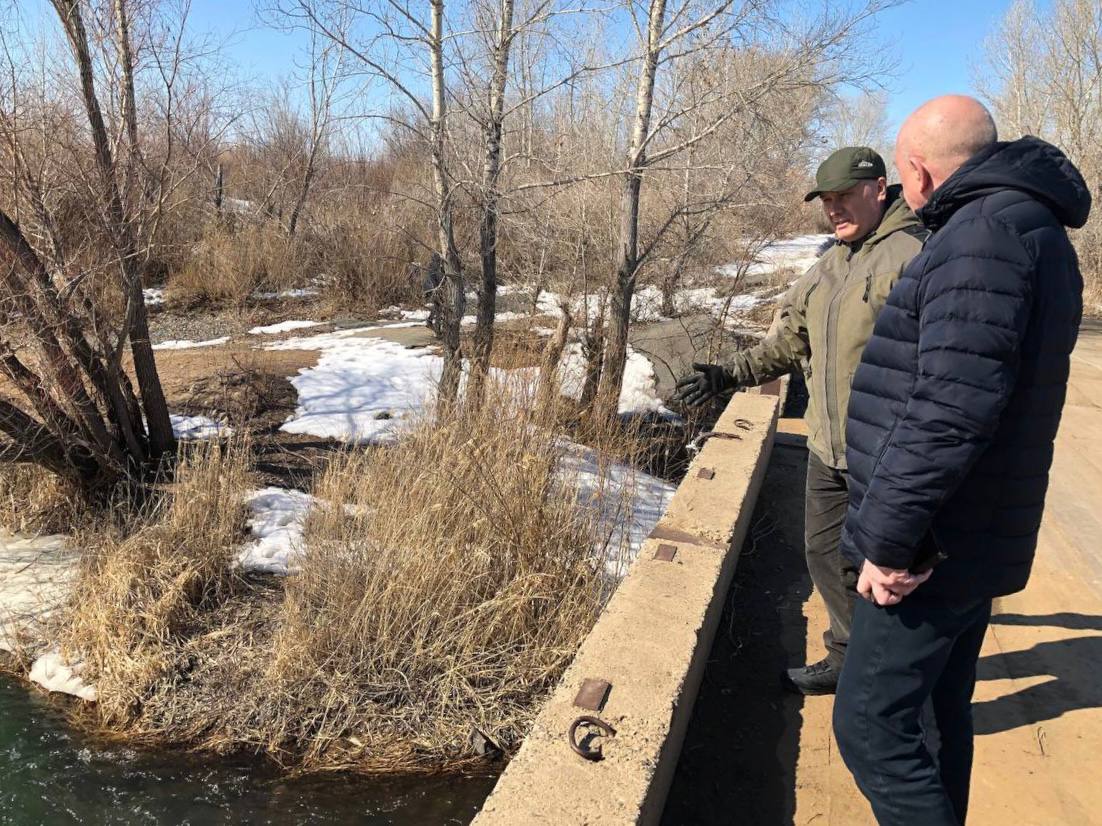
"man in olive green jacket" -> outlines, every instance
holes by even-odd
[[[826,605],[831,626],[824,636],[828,656],[820,662],[786,671],[785,685],[807,695],[833,693],[844,657],[856,599],[857,570],[839,553],[841,531],[848,503],[845,457],[845,428],[851,381],[879,312],[906,264],[920,251],[926,232],[901,197],[898,186],[887,187],[885,161],[867,147],[847,147],[834,152],[818,169],[816,187],[804,200],[821,199],[824,212],[835,230],[835,243],[787,292],[772,332],[756,346],[738,354],[726,365],[693,364],[695,372],[678,382],[679,399],[692,406],[741,388],[758,385],[798,369],[804,373],[809,393],[806,417],[809,451],[805,511],[805,542],[809,572]]]

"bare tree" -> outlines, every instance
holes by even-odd
[[[561,39],[569,29],[560,25],[564,19],[589,15],[584,5],[538,0],[518,6],[515,0],[477,0],[471,4],[474,37],[465,39],[474,46],[459,51],[464,94],[463,113],[477,125],[481,140],[481,168],[472,194],[479,219],[479,255],[481,275],[471,357],[471,378],[467,400],[473,405],[480,404],[482,383],[488,371],[493,344],[498,274],[498,243],[502,201],[510,198],[512,185],[518,182],[517,176],[503,177],[510,161],[523,160],[529,164],[536,160],[534,131],[536,108],[540,101],[587,74],[598,72],[602,67],[589,51],[579,54],[575,45],[567,46]],[[506,157],[505,124],[509,118],[523,118],[522,142]],[[521,42],[521,64],[514,73],[511,63],[515,43]],[[517,94],[508,95],[509,79],[516,76]]]
[[[887,116],[887,96],[882,91],[849,95],[835,96],[828,104],[822,118],[821,130],[823,141],[821,152],[815,160],[820,160],[839,147],[850,146],[867,146],[876,150],[887,159],[891,157],[893,139]]]
[[[326,152],[334,123],[334,103],[341,74],[345,49],[338,43],[320,43],[317,31],[312,29],[306,84],[309,98],[309,134],[297,186],[287,221],[287,234],[293,236],[317,173],[320,157]]]
[[[444,279],[442,286],[444,368],[440,383],[440,401],[446,405],[457,400],[462,369],[460,326],[465,308],[464,276],[455,230],[457,187],[450,162],[446,50],[453,37],[446,29],[445,0],[405,4],[389,0],[370,0],[362,3],[349,0],[280,0],[274,10],[293,24],[301,25],[340,46],[358,66],[353,72],[371,82],[380,84],[411,116],[402,118],[392,112],[374,116],[416,137],[430,159],[432,175],[431,205],[436,226],[436,251],[443,263]]]
[[[183,61],[182,38],[163,35],[147,18],[143,30],[146,64],[161,90],[163,137],[149,154],[142,147],[130,2],[116,0],[95,9],[95,29],[88,29],[85,4],[74,0],[50,0],[69,48],[76,85],[74,109],[67,109],[64,94],[48,101],[49,76],[42,75],[38,100],[23,92],[32,80],[17,67],[16,51],[4,40],[12,84],[10,106],[0,111],[0,128],[21,201],[29,205],[19,224],[0,209],[0,265],[5,271],[0,359],[15,394],[0,401],[0,429],[10,440],[0,447],[2,458],[36,461],[95,490],[146,473],[176,445],[149,337],[142,281],[155,253],[157,233],[176,190],[174,122],[176,86]],[[123,357],[128,344],[138,385],[135,391],[124,369]],[[114,295],[119,311],[100,306]],[[106,293],[99,275],[110,275]],[[62,79],[54,92],[66,89]]]
[[[1017,0],[985,40],[982,61],[972,69],[981,92],[991,105],[1001,127],[1014,134],[1040,134],[1046,130],[1047,112],[1045,88],[1053,79],[1039,77],[1043,63],[1044,39],[1036,7],[1031,0]]]
[[[985,42],[984,60],[975,67],[977,85],[989,103],[1004,136],[1011,139],[1024,134],[1035,134],[1056,144],[1075,162],[1094,191],[1102,187],[1102,5],[1095,0],[1057,0],[1042,10],[1029,0],[1020,0],[1012,6]],[[1087,282],[1088,299],[1102,305],[1102,219],[1096,210],[1084,228],[1073,233]]]

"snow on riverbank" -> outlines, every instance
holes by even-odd
[[[151,346],[153,350],[165,350],[186,349],[219,346],[228,343],[231,337],[225,336],[223,337],[202,341],[182,340],[168,340]]]
[[[614,577],[621,577],[664,512],[676,489],[674,485],[620,462],[612,462],[602,469],[593,450],[563,439],[564,453],[560,466],[560,476],[564,484],[576,488],[579,503],[597,512],[600,544],[607,542],[607,572]],[[319,500],[301,491],[269,487],[254,492],[246,499],[252,516],[247,520],[253,539],[241,549],[238,560],[243,570],[281,575],[292,575],[298,571],[300,557],[305,551],[304,528],[307,516]]]
[[[767,300],[761,296],[746,294],[728,296],[721,294],[720,288],[710,287],[687,288],[676,291],[674,298],[674,310],[679,315],[697,312],[709,313],[717,318],[723,314],[731,315],[751,309]],[[661,290],[655,286],[645,286],[636,291],[632,306],[632,318],[637,322],[657,322],[669,318],[661,314],[662,296]]]
[[[620,462],[609,463],[602,474],[596,453],[592,449],[564,440],[566,451],[561,463],[561,473],[565,482],[577,488],[579,502],[597,511],[601,535],[608,538],[606,569],[609,575],[618,579],[625,574],[628,566],[637,556],[642,545],[665,511],[677,486]]]
[[[410,349],[395,343],[363,335],[374,327],[288,340],[270,345],[270,349],[305,349],[322,351],[316,366],[303,369],[290,380],[299,395],[297,412],[281,427],[285,431],[356,443],[386,443],[394,441],[403,418],[423,412],[430,401],[443,369],[443,358],[428,348]],[[658,398],[653,364],[643,355],[630,350],[619,407],[621,413],[656,412],[670,414]],[[580,398],[584,365],[578,344],[571,347],[563,362],[564,393]]]
[[[618,412],[622,414],[643,413],[657,413],[672,418],[677,415],[663,404],[657,394],[657,380],[652,362],[646,357],[629,346]],[[585,378],[586,361],[581,344],[571,344],[565,349],[559,373],[560,390],[563,395],[576,400],[581,400]]]
[[[288,320],[286,321],[264,326],[259,326],[251,328],[248,332],[252,335],[273,335],[285,332],[319,326],[322,322],[310,320]]]
[[[297,558],[304,550],[303,531],[307,515],[316,502],[315,497],[297,490],[268,487],[254,492],[246,500],[252,514],[247,521],[254,539],[241,550],[238,560],[244,570],[285,575],[297,571]]]
[[[42,654],[34,661],[29,672],[28,679],[50,692],[64,693],[89,702],[96,702],[97,694],[95,686],[85,682],[81,676],[84,669],[84,663],[69,664],[62,657],[58,647],[52,647]]]
[[[778,270],[785,269],[793,271],[795,278],[803,274],[816,262],[819,250],[825,242],[834,237],[828,234],[808,234],[777,241],[766,245],[757,254],[754,261],[745,268],[745,276],[757,276],[768,275]],[[742,265],[730,264],[720,268],[722,274],[734,277],[743,269]]]

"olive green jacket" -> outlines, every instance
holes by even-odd
[[[879,227],[862,241],[854,244],[836,243],[787,291],[772,332],[757,345],[736,355],[727,367],[741,386],[756,386],[798,369],[804,373],[810,396],[805,418],[808,429],[808,447],[828,466],[845,470],[845,429],[851,382],[877,316],[906,264],[919,252],[927,232],[903,200],[898,186],[889,188],[889,203]]]

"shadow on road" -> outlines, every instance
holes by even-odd
[[[1029,615],[1013,613],[1002,613],[992,616],[991,624],[1014,626],[1030,626],[1035,627],[1052,626],[1076,630],[1093,630],[1102,631],[1102,616],[1087,615],[1068,612],[1060,612],[1051,614],[1039,615]]]
[[[1084,636],[1064,640],[1041,642],[1028,649],[987,656],[979,660],[977,674],[979,680],[1022,679],[1046,676],[1052,678],[993,700],[977,703],[973,707],[975,734],[994,734],[1051,720],[1075,710],[1102,707],[1102,636]],[[1102,630],[1102,617],[1076,614],[1060,614],[1033,617],[1010,614],[993,617],[992,623],[1012,625],[1054,625],[1079,630]]]
[[[697,700],[662,822],[668,826],[704,826],[733,823],[768,826],[791,823],[795,808],[795,774],[801,726],[802,698],[787,693],[780,687],[779,674],[786,667],[803,662],[806,643],[806,622],[801,608],[812,590],[803,554],[803,495],[806,472],[806,452],[777,446],[756,507],[751,534],[744,545]]]

